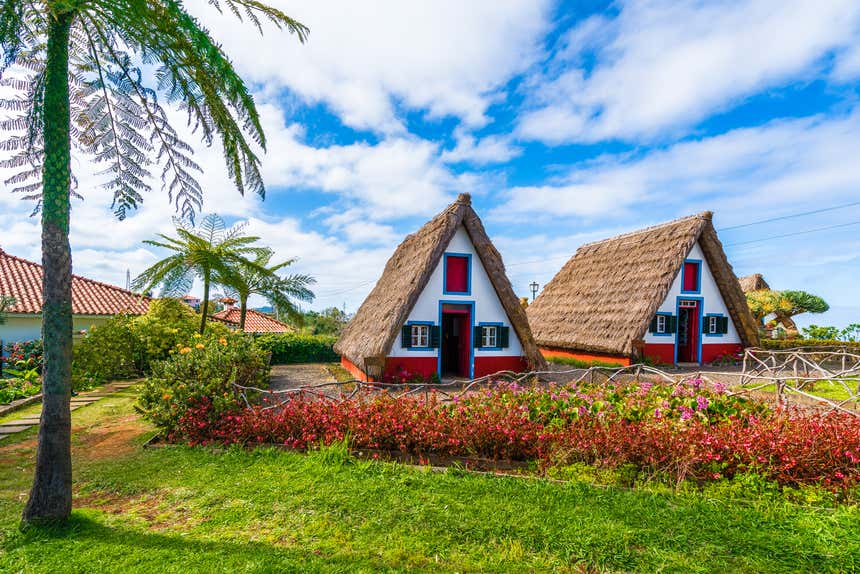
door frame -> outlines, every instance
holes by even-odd
[[[698,320],[696,332],[697,342],[697,363],[701,364],[703,338],[701,333],[704,310],[704,298],[700,296],[680,295],[676,297],[676,315],[678,324],[680,324],[680,300],[697,301]],[[678,364],[679,342],[680,330],[676,330],[674,342],[674,363]]]
[[[469,379],[474,379],[474,345],[472,340],[475,322],[475,301],[449,300],[439,300],[438,309],[438,323],[441,329],[443,322],[443,305],[458,305],[470,308],[469,313],[468,345],[469,355]],[[443,341],[444,338],[440,330],[440,342],[437,357],[437,372],[441,378],[442,374],[442,369]]]

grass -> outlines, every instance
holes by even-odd
[[[353,460],[341,446],[305,455],[274,450],[216,452],[182,447],[141,449],[153,431],[132,412],[133,391],[128,391],[73,412],[76,510],[66,528],[16,528],[31,478],[35,431],[27,431],[0,443],[0,572],[438,572],[846,572],[860,569],[860,508],[849,506],[815,508],[793,504],[775,495],[676,493],[664,490],[601,488],[584,483],[486,476],[453,470],[441,473],[386,463]]]
[[[346,382],[355,380],[354,375],[344,368],[340,363],[332,362],[325,365],[327,370],[337,382]]]
[[[814,385],[809,383],[802,389],[808,394],[835,401],[842,401],[850,398],[852,394],[846,391],[842,383],[837,380],[822,380],[815,381]],[[757,389],[761,392],[776,393],[776,384],[769,384]],[[856,380],[847,381],[849,388],[856,388],[857,384]],[[750,383],[743,387],[758,387],[760,384]],[[792,385],[796,382],[792,380],[788,380],[787,384]],[[792,392],[788,388],[787,392]]]
[[[620,363],[608,361],[595,360],[589,361],[578,359],[572,357],[556,356],[544,357],[550,363],[571,366],[578,368],[602,367],[613,368],[624,366]]]

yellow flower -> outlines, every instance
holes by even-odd
[[[226,338],[223,337],[219,339],[219,343],[223,346],[226,346],[228,343]]]
[[[177,348],[181,348],[183,346],[182,343],[177,343],[176,346]]]
[[[192,349],[189,347],[182,347],[179,352],[181,353],[179,354],[186,354],[190,352],[191,352]]]
[[[199,333],[195,333],[194,336],[195,339],[198,339],[202,337],[203,336]]]
[[[204,349],[205,347],[205,345],[201,343],[199,343],[195,345],[195,348],[200,349]]]

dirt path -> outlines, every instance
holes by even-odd
[[[272,368],[270,380],[270,390],[276,390],[290,389],[304,386],[336,382],[323,363],[302,363],[304,364],[281,365],[277,365]]]

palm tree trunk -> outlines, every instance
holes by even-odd
[[[247,296],[242,296],[240,303],[240,322],[239,331],[244,332],[246,318],[247,308]]]
[[[203,300],[201,306],[201,321],[199,331],[201,335],[204,333],[208,312],[210,284],[211,274],[209,270],[204,270],[203,276],[204,280],[204,291]]]
[[[64,521],[70,515],[72,500],[72,468],[70,442],[71,416],[70,411],[72,341],[71,278],[71,253],[69,241],[70,199],[70,112],[68,79],[69,59],[69,33],[74,14],[66,12],[52,16],[48,36],[44,105],[44,128],[45,154],[43,172],[43,201],[41,210],[43,279],[42,332],[44,352],[42,415],[39,430],[34,481],[23,515],[24,522]]]

